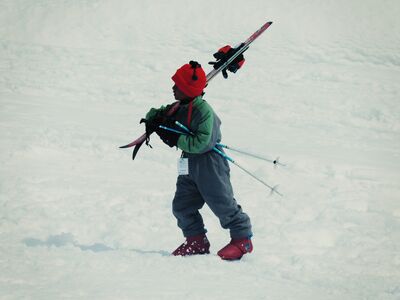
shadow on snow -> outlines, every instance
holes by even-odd
[[[62,233],[58,235],[50,235],[46,240],[42,240],[34,238],[26,238],[22,240],[22,243],[29,247],[62,247],[66,246],[71,245],[78,248],[83,251],[102,252],[108,251],[112,251],[125,250],[134,252],[140,254],[158,254],[162,256],[170,256],[170,253],[168,251],[158,250],[152,250],[130,249],[122,249],[112,248],[104,244],[100,243],[95,243],[91,245],[87,245],[81,244],[75,241],[73,235],[69,233]]]

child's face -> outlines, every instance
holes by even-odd
[[[172,89],[173,89],[174,98],[179,101],[188,100],[192,99],[191,98],[187,96],[175,85],[174,85]]]

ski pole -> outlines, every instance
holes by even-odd
[[[271,194],[275,192],[276,193],[281,196],[284,196],[278,191],[277,190],[277,185],[272,187],[268,184],[246,169],[240,165],[233,159],[220,150],[216,147],[215,146],[212,150],[219,154],[224,158],[232,163],[252,177],[267,187],[271,190]],[[191,134],[192,134],[188,128],[182,124],[177,121],[176,120],[176,125],[183,129],[187,132]],[[219,145],[221,144],[216,144]]]
[[[274,192],[281,196],[283,196],[277,189],[278,185],[273,186],[273,187],[268,184],[264,181],[259,178],[251,172],[246,169],[240,165],[234,160],[230,157],[218,149],[219,148],[214,147],[213,150],[232,163],[246,173],[267,187],[271,190],[271,194],[275,193]]]
[[[159,125],[159,128],[169,131],[179,134],[183,134],[186,135],[186,133],[178,130],[176,130],[172,128],[167,127],[162,125]]]
[[[186,133],[191,134],[189,135],[193,135],[193,133],[185,126],[178,121],[174,121],[176,122],[174,123],[182,129],[186,131]]]
[[[272,163],[275,165],[287,166],[284,164],[283,164],[279,161],[279,157],[274,160],[270,159],[267,158],[256,154],[250,153],[240,149],[234,148],[230,146],[224,144],[218,143],[217,146],[236,152],[249,156],[262,160]]]
[[[221,143],[217,143],[217,146],[233,151],[243,154],[262,160],[272,163],[275,165],[278,165],[285,166],[285,165],[279,162],[279,156],[277,159],[273,160],[254,154],[244,151],[240,149],[234,148],[227,145]],[[187,128],[187,127],[180,123],[181,122],[176,121],[175,124],[184,130],[192,135],[194,134]]]

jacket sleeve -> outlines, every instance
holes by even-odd
[[[162,116],[167,114],[171,108],[173,108],[176,103],[176,102],[170,104],[161,106],[160,108],[151,108],[147,113],[145,117],[146,120],[150,121],[154,119],[154,118],[158,116]]]
[[[167,107],[166,106],[162,106],[159,108],[151,108],[147,113],[145,117],[146,120],[150,121],[155,118],[155,117],[159,112],[163,112],[165,111]]]
[[[194,135],[181,135],[178,140],[177,145],[183,151],[188,153],[199,154],[204,153],[210,151],[214,147],[217,142],[218,135],[217,132],[219,130],[216,125],[215,118],[213,111],[210,109],[203,113],[198,121],[198,125],[197,129],[194,133]]]

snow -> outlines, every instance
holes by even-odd
[[[394,0],[308,1],[151,1],[45,1],[1,0],[0,8],[0,299],[395,299],[400,299],[400,47],[400,3]],[[223,143],[272,158],[279,157],[286,166],[276,168],[264,162],[232,152],[231,156],[271,185],[278,184],[284,197],[270,196],[267,189],[236,167],[231,167],[232,181],[237,199],[253,221],[255,251],[238,262],[222,262],[215,253],[228,242],[229,236],[208,208],[202,210],[211,243],[211,255],[187,258],[172,257],[168,254],[184,240],[170,211],[176,178],[176,160],[180,154],[152,138],[153,150],[143,147],[135,161],[131,162],[131,151],[117,148],[142,134],[143,127],[137,124],[149,108],[173,101],[170,76],[178,67],[194,58],[206,66],[215,50],[228,43],[237,44],[268,20],[275,21],[246,54],[246,66],[228,80],[218,77],[206,89],[206,98],[222,118]]]

